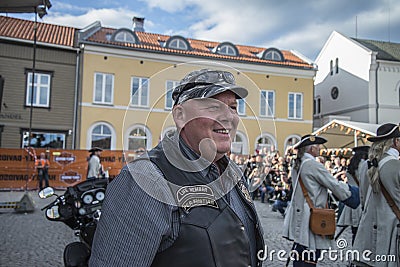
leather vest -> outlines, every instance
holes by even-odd
[[[177,238],[172,245],[163,251],[157,253],[151,266],[154,267],[229,267],[236,267],[251,266],[249,240],[245,232],[243,224],[236,214],[228,204],[224,197],[215,200],[213,189],[206,185],[203,178],[200,173],[186,172],[174,167],[170,164],[163,151],[160,145],[150,151],[148,155],[150,160],[157,165],[169,182],[179,185],[179,187],[170,187],[177,203],[180,203],[179,212],[179,233]],[[259,231],[256,231],[257,249],[263,249],[263,238]],[[258,262],[257,266],[261,266],[261,262]],[[238,186],[234,188],[239,191]]]

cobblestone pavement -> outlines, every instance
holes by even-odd
[[[78,240],[73,231],[61,222],[52,222],[47,220],[40,209],[55,199],[39,199],[37,195],[37,191],[30,191],[26,193],[32,197],[36,208],[34,212],[28,213],[17,213],[12,209],[0,209],[0,266],[4,267],[35,266],[46,267],[63,266],[62,260],[64,247],[69,243]],[[279,250],[290,251],[292,243],[281,237],[281,230],[283,223],[283,217],[277,212],[271,212],[270,204],[260,203],[257,199],[255,202],[264,230],[264,235],[268,253],[264,266],[285,266],[285,261],[279,260],[277,254]],[[20,200],[25,192],[0,192],[0,202]],[[328,266],[341,267],[347,265],[347,263],[339,260],[334,262],[325,259],[317,266]],[[349,243],[350,230],[346,230],[343,235]]]

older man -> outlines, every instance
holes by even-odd
[[[174,106],[172,112],[177,129],[175,133],[167,136],[153,149],[147,155],[131,163],[121,171],[120,175],[112,181],[108,187],[100,221],[95,235],[90,262],[90,266],[124,266],[183,267],[192,266],[201,267],[224,266],[261,266],[262,250],[264,245],[260,223],[240,170],[225,154],[230,151],[231,141],[235,135],[239,120],[237,112],[237,99],[247,97],[247,90],[236,85],[234,77],[230,72],[211,70],[200,70],[189,73],[173,91]]]
[[[346,184],[335,179],[323,165],[316,161],[316,157],[320,155],[320,145],[328,141],[322,137],[311,135],[306,135],[302,137],[300,142],[295,145],[295,149],[297,149],[297,158],[292,171],[293,187],[292,201],[286,212],[283,236],[288,239],[294,241],[293,249],[297,251],[293,267],[316,266],[322,249],[328,249],[335,246],[329,236],[318,235],[312,232],[310,228],[310,206],[301,187],[304,186],[304,190],[307,191],[309,199],[314,207],[323,208],[327,207],[328,193],[328,189],[340,200],[346,204],[354,208],[359,205],[359,201],[358,188]],[[302,186],[300,179],[303,182]]]

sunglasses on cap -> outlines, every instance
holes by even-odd
[[[199,74],[195,74],[192,76],[186,77],[184,81],[176,87],[173,93],[172,97],[175,101],[176,104],[181,95],[189,90],[198,86],[207,85],[226,83],[233,85],[235,85],[235,79],[232,73],[224,71],[218,71],[210,70]]]

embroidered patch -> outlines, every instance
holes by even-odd
[[[316,136],[310,136],[310,138],[309,138],[311,142],[314,142],[316,140],[315,137]]]
[[[248,190],[248,189],[245,184],[241,181],[238,182],[240,183],[238,183],[240,191],[242,192],[246,199],[248,201],[252,203],[252,199]]]
[[[206,185],[194,185],[192,186],[184,186],[179,189],[176,193],[178,204],[181,207],[186,211],[189,211],[191,208],[201,206],[206,206],[218,209],[219,207],[215,199],[214,193],[210,187]]]

